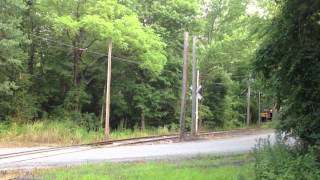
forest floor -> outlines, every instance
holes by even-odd
[[[23,173],[7,174],[6,177],[15,177],[37,179],[77,179],[82,180],[91,179],[169,179],[180,179],[184,180],[193,179],[217,179],[221,180],[244,179],[254,179],[253,158],[250,154],[239,154],[241,155],[221,156],[200,156],[187,159],[173,160],[136,161],[132,162],[111,163],[91,164],[69,167],[50,169],[35,170],[24,174]]]

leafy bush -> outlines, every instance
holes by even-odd
[[[277,179],[308,180],[313,180],[320,179],[320,165],[316,159],[315,152],[312,150],[310,150],[306,153],[301,154],[297,145],[289,145],[279,136],[276,141],[274,145],[268,140],[260,140],[254,149],[255,166],[254,166],[256,174],[256,179],[271,179],[269,180]]]

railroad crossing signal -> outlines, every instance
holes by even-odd
[[[201,94],[202,87],[200,84],[199,87],[197,89],[197,98],[198,100],[202,100],[203,98],[203,96]]]
[[[197,99],[200,100],[204,99],[203,98],[203,96],[201,94],[202,87],[200,84],[196,91],[197,95]],[[191,86],[190,86],[190,87],[191,92],[193,87]],[[192,94],[190,98],[191,100],[192,98]]]

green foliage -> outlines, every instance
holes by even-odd
[[[52,0],[12,1],[1,1],[0,46],[0,119],[22,122],[61,118],[69,119],[87,131],[98,130],[103,118],[104,90],[106,75],[105,63],[107,46],[111,39],[113,44],[112,55],[111,112],[110,122],[113,129],[118,127],[136,129],[144,124],[149,128],[160,126],[165,127],[178,123],[180,109],[182,46],[183,32],[188,31],[192,35],[202,35],[198,45],[199,65],[205,98],[200,113],[204,125],[214,128],[235,127],[243,126],[245,107],[243,91],[246,87],[245,77],[236,79],[235,76],[246,76],[256,48],[260,41],[257,34],[265,19],[256,15],[247,14],[246,9],[249,2],[258,2],[246,0],[215,0],[207,3],[194,0],[160,0],[156,1],[136,0],[79,0],[75,1],[65,0]],[[271,9],[275,8],[262,0],[261,5]]]
[[[319,94],[320,82],[319,84],[320,74],[319,70],[320,65],[319,61],[320,33],[319,17],[320,1],[302,1],[294,0],[292,1],[286,0],[280,3],[281,11],[273,20],[273,24],[269,27],[268,36],[258,52],[255,64],[257,70],[263,74],[273,87],[277,95],[278,108],[281,106],[282,117],[279,126],[280,130],[300,138],[308,144],[319,144],[320,135],[319,120],[319,107],[320,98]]]
[[[215,72],[211,73],[207,79],[206,84],[204,84],[204,87],[206,87],[204,97],[204,101],[203,103],[210,108],[211,117],[207,117],[207,119],[203,119],[204,123],[207,124],[212,127],[219,127],[223,126],[225,122],[225,118],[224,114],[226,109],[226,106],[228,106],[226,98],[227,94],[228,96],[229,89],[228,89],[230,85],[227,83],[232,83],[229,81],[231,81],[226,73],[220,71],[213,71]]]
[[[82,106],[86,104],[89,104],[91,99],[90,95],[86,93],[84,89],[85,88],[82,84],[80,87],[72,87],[68,92],[66,95],[64,102],[65,110],[70,111],[74,110],[75,109],[81,109],[81,105]]]
[[[281,139],[278,136],[277,142],[273,146],[269,140],[260,140],[254,150],[255,164],[255,171],[257,179],[266,179],[270,180],[275,179],[298,180],[309,179],[320,179],[320,171],[319,169],[320,165],[316,158],[316,154],[314,151],[310,151],[307,153],[301,154],[297,151],[295,146],[291,146],[287,144]]]
[[[13,105],[15,108],[14,115],[14,119],[20,122],[23,122],[27,120],[33,120],[33,119],[38,117],[39,106],[38,106],[36,97],[27,93],[27,91],[23,90],[18,90],[14,95],[13,101]]]
[[[127,50],[134,51],[138,58],[142,63],[141,67],[155,72],[160,73],[166,61],[165,53],[162,49],[166,46],[157,35],[150,29],[142,26],[134,12],[128,8],[118,3],[114,0],[108,1],[91,1],[55,2],[51,0],[45,0],[39,5],[44,14],[45,13],[50,10],[51,14],[46,14],[46,18],[49,20],[53,27],[54,33],[60,36],[69,38],[74,43],[79,42],[79,44],[74,44],[74,45],[83,47],[88,46],[94,46],[94,44],[110,39],[112,39],[114,45],[121,49]]]
[[[261,24],[269,22],[267,18],[248,12],[248,5],[252,4],[256,7],[260,6],[256,1],[240,0],[214,0],[205,2],[206,13],[203,32],[205,33],[206,43],[202,43],[199,49],[200,53],[200,70],[204,86],[203,95],[204,93],[204,105],[209,109],[204,109],[205,113],[204,122],[209,122],[209,126],[217,128],[220,127],[239,127],[244,123],[246,108],[245,92],[247,91],[247,85],[250,71],[252,71],[251,63],[255,56],[255,52],[262,40],[260,37],[263,29]],[[253,92],[251,110],[251,121],[255,122],[257,118],[257,107],[255,95]],[[254,90],[259,89],[254,86],[258,81],[252,81],[251,86],[255,87]]]
[[[11,115],[15,109],[12,103],[13,94],[15,90],[17,90],[19,86],[17,85],[18,81],[21,81],[21,73],[23,73],[24,66],[24,59],[26,55],[21,46],[27,42],[23,32],[19,29],[21,21],[21,15],[25,7],[17,0],[12,1],[1,1],[0,4],[1,8],[0,15],[0,100],[1,98],[0,107],[0,120],[5,118],[6,116]]]

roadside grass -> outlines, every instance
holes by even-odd
[[[82,127],[78,125],[74,122],[69,120],[54,120],[56,121],[42,120],[44,121],[39,121],[21,124],[17,123],[0,123],[0,147],[17,147],[22,146],[26,147],[31,146],[54,146],[65,145],[82,144],[102,141],[105,140],[103,129],[99,129],[95,131],[89,131]],[[133,129],[127,129],[121,128],[111,131],[110,135],[110,139],[120,139],[140,137],[171,134],[179,132],[176,125],[169,125],[156,128],[148,128],[142,131],[137,127]],[[218,128],[213,131],[219,131],[232,130],[227,128]],[[265,125],[260,128],[269,128],[271,125]],[[202,129],[206,131],[211,131],[208,129]],[[255,128],[254,126],[249,128]]]
[[[74,144],[88,143],[102,141],[105,139],[103,129],[95,131],[89,131],[77,125],[71,121],[37,121],[37,122],[21,124],[15,123],[5,124],[7,123],[0,123],[0,147],[21,146],[35,146],[39,145],[48,146]],[[118,139],[138,137],[146,136],[159,135],[163,135],[177,132],[175,130],[171,130],[166,126],[151,129],[147,129],[143,131],[139,129],[129,129],[115,130],[111,131],[110,135],[110,139]]]
[[[52,180],[78,179],[76,180],[117,179],[147,179],[186,180],[191,180],[198,179],[196,180],[208,179],[231,180],[250,180],[255,178],[253,164],[251,155],[246,154],[244,155],[222,156],[221,157],[209,156],[203,156],[185,160],[179,160],[171,161],[167,160],[157,161],[146,161],[123,163],[106,163],[93,165],[83,165],[74,167],[40,171],[35,173],[33,177],[40,177],[44,179]]]

